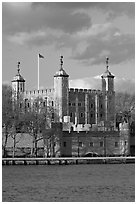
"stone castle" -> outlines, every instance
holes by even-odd
[[[106,58],[106,65],[105,72],[101,75],[102,85],[102,90],[98,90],[71,88],[69,86],[69,75],[65,71],[63,67],[63,56],[61,56],[60,61],[60,68],[54,76],[54,85],[53,89],[38,90],[28,91],[25,90],[25,82],[24,78],[20,75],[20,64],[18,61],[18,72],[12,81],[13,96],[17,99],[22,95],[25,103],[25,107],[30,108],[39,104],[35,104],[35,99],[42,98],[42,105],[44,109],[47,109],[49,106],[52,107],[52,119],[51,126],[57,133],[59,129],[59,141],[54,143],[53,146],[47,154],[49,156],[81,156],[86,155],[87,152],[95,152],[101,155],[114,155],[129,154],[130,150],[129,137],[129,133],[128,124],[120,124],[119,129],[116,127],[115,116],[115,102],[114,79],[114,75],[110,72],[108,62],[109,58]],[[44,149],[46,142],[44,138],[40,148]],[[28,137],[24,140],[28,139]],[[52,151],[54,148],[54,152]]]
[[[106,69],[104,73],[101,77],[102,79],[102,90],[98,90],[70,88],[69,85],[69,75],[65,71],[63,67],[63,56],[61,56],[60,63],[60,68],[54,76],[54,85],[53,89],[38,90],[28,91],[25,90],[25,79],[21,76],[19,67],[20,63],[18,63],[18,72],[12,81],[12,87],[16,96],[22,94],[25,101],[27,107],[30,107],[33,102],[37,97],[41,97],[43,100],[43,106],[46,108],[47,105],[51,105],[53,108],[56,114],[52,113],[52,119],[56,122],[71,122],[75,124],[75,125],[80,124],[99,124],[100,122],[105,123],[111,123],[112,126],[114,126],[115,120],[115,100],[114,81],[114,77],[109,70],[108,61],[107,57],[106,64]]]

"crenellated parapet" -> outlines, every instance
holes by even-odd
[[[24,94],[27,98],[27,96],[30,97],[32,96],[35,97],[41,96],[41,97],[45,95],[49,95],[54,94],[54,89],[46,89],[42,90],[37,90],[25,91]]]
[[[102,94],[102,91],[101,90],[89,89],[83,89],[73,88],[69,88],[69,92],[72,93],[82,93],[95,94]]]

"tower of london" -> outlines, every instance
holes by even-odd
[[[12,81],[13,98],[17,101],[20,108],[30,111],[37,106],[36,111],[41,107],[48,112],[48,108],[51,107],[50,118],[49,122],[50,126],[46,127],[46,132],[50,127],[52,131],[59,132],[59,142],[55,143],[54,152],[50,152],[50,156],[81,156],[85,155],[89,152],[95,152],[101,155],[115,155],[128,154],[129,150],[129,133],[128,124],[122,124],[118,127],[116,127],[115,110],[115,101],[114,80],[115,76],[111,72],[108,63],[109,58],[107,56],[104,72],[101,76],[102,87],[101,90],[89,89],[83,89],[73,88],[69,87],[69,74],[65,70],[63,63],[63,56],[60,57],[60,67],[53,77],[53,89],[36,90],[30,91],[25,90],[25,79],[21,76],[20,71],[20,63],[18,61],[17,74]],[[45,135],[43,135],[43,144],[45,143],[44,140]],[[42,99],[38,102],[37,99]]]
[[[52,119],[56,122],[71,122],[75,124],[75,125],[80,124],[98,124],[102,122],[107,124],[109,122],[114,127],[115,119],[115,102],[114,79],[114,75],[110,72],[108,64],[108,58],[106,59],[106,63],[105,72],[101,75],[102,85],[102,90],[83,89],[73,88],[69,87],[69,76],[66,72],[63,66],[63,56],[61,56],[60,61],[60,69],[56,72],[54,76],[53,87],[52,89],[37,90],[29,91],[25,90],[25,82],[24,78],[20,75],[20,63],[18,63],[18,70],[17,68],[18,73],[17,74],[12,81],[12,88],[14,91],[14,97],[19,97],[19,95],[22,95],[25,102],[25,106],[29,108],[37,97],[41,97],[43,100],[43,105],[45,108],[49,105],[53,107],[54,112],[52,114]]]

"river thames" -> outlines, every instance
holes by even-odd
[[[78,165],[31,165],[25,166],[21,165],[11,166],[2,166],[2,201],[5,202],[70,202],[135,202],[135,164],[80,164]]]

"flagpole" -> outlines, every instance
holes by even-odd
[[[39,89],[39,53],[38,55],[38,91]]]

